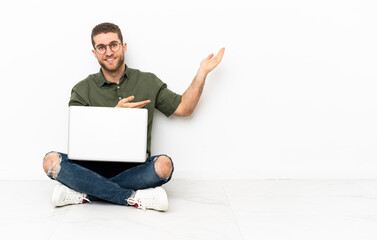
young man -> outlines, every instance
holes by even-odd
[[[223,56],[225,49],[221,49],[215,57],[212,53],[200,63],[200,67],[192,83],[182,96],[170,91],[164,83],[153,74],[129,68],[124,61],[124,55],[127,50],[127,44],[123,42],[122,32],[117,25],[110,23],[103,23],[93,27],[92,36],[93,54],[100,64],[101,68],[99,73],[90,75],[73,87],[69,106],[93,106],[135,108],[148,108],[148,132],[147,153],[150,154],[151,132],[155,107],[168,117],[172,114],[179,116],[191,116],[198,102],[202,92],[207,74],[219,64]],[[131,205],[144,209],[151,209],[165,211],[169,208],[166,192],[160,186],[166,183],[171,179],[174,168],[171,158],[165,155],[150,156],[143,164],[117,163],[108,163],[92,161],[75,161],[68,159],[66,154],[58,152],[48,152],[45,157],[43,163],[44,170],[49,177],[60,182],[54,189],[51,199],[52,206],[61,206],[99,199],[122,205]]]

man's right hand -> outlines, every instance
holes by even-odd
[[[133,96],[132,96],[125,98],[121,99],[115,107],[120,108],[141,108],[145,106],[147,104],[151,102],[150,100],[147,100],[139,102],[129,102],[133,100],[134,100],[135,97]]]

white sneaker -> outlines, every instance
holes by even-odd
[[[137,190],[133,196],[127,199],[127,203],[130,205],[134,205],[136,207],[144,210],[148,209],[152,209],[160,211],[167,211],[168,209],[168,200],[167,195],[164,189],[160,187],[155,187],[157,188],[152,188],[141,190]]]
[[[86,201],[91,202],[87,199],[87,195],[83,193],[77,192],[59,183],[54,187],[50,202],[54,207],[63,206],[71,204],[78,204],[83,203]]]

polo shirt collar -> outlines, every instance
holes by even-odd
[[[102,69],[101,67],[100,70],[98,74],[97,75],[96,81],[99,86],[101,87],[105,85],[113,84],[113,83],[106,80],[103,74]],[[128,75],[129,71],[129,69],[125,63],[125,72],[122,76],[120,80],[120,83],[126,79]]]

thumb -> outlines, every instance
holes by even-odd
[[[124,99],[124,103],[127,103],[133,100],[134,100],[135,97],[134,96],[130,96]]]
[[[210,60],[214,55],[212,52],[211,54],[207,56],[206,60]]]

